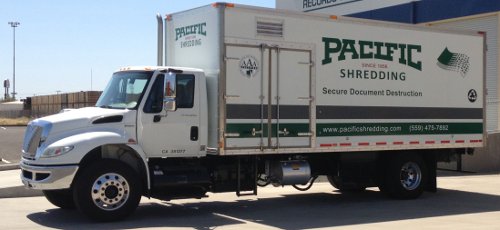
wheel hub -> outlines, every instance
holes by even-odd
[[[412,162],[408,162],[402,166],[400,174],[400,181],[402,186],[407,190],[413,190],[419,187],[422,179],[422,172],[420,168],[416,163]]]
[[[129,184],[127,180],[119,174],[113,173],[107,173],[102,175],[94,182],[92,187],[91,196],[95,205],[103,210],[110,211],[118,209],[126,203],[125,201],[129,198],[130,191],[129,190]]]
[[[107,198],[109,199],[113,199],[117,197],[119,195],[118,188],[114,186],[112,188],[111,186],[106,188],[104,193]]]

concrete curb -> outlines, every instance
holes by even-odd
[[[20,167],[18,163],[14,163],[10,164],[1,164],[0,167],[0,171],[13,170],[20,169]]]
[[[7,187],[0,188],[0,199],[7,198],[32,197],[39,196],[43,196],[43,192],[40,190],[28,189],[23,186],[20,182],[21,179],[19,173],[15,173],[16,180],[20,181],[19,182],[18,184]],[[12,163],[10,164],[1,164],[0,167],[0,172],[7,173],[4,175],[8,176],[7,181],[11,181],[10,175],[14,176],[9,172],[7,171],[19,170],[20,168],[19,164],[17,163]]]
[[[42,190],[40,190],[28,189],[23,186],[14,186],[16,187],[0,188],[0,199],[7,198],[11,198],[30,197],[43,196],[43,194]]]

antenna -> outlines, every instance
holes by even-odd
[[[90,91],[92,91],[93,87],[93,71],[91,67],[90,74]]]

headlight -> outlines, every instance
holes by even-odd
[[[40,156],[43,158],[55,157],[60,156],[69,152],[74,149],[74,146],[63,146],[61,147],[53,147],[46,149],[42,155]]]

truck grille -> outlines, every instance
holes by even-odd
[[[32,125],[27,127],[23,145],[23,157],[30,158],[34,158],[36,153],[37,148],[39,147],[43,130],[43,128],[39,126],[36,126]]]

